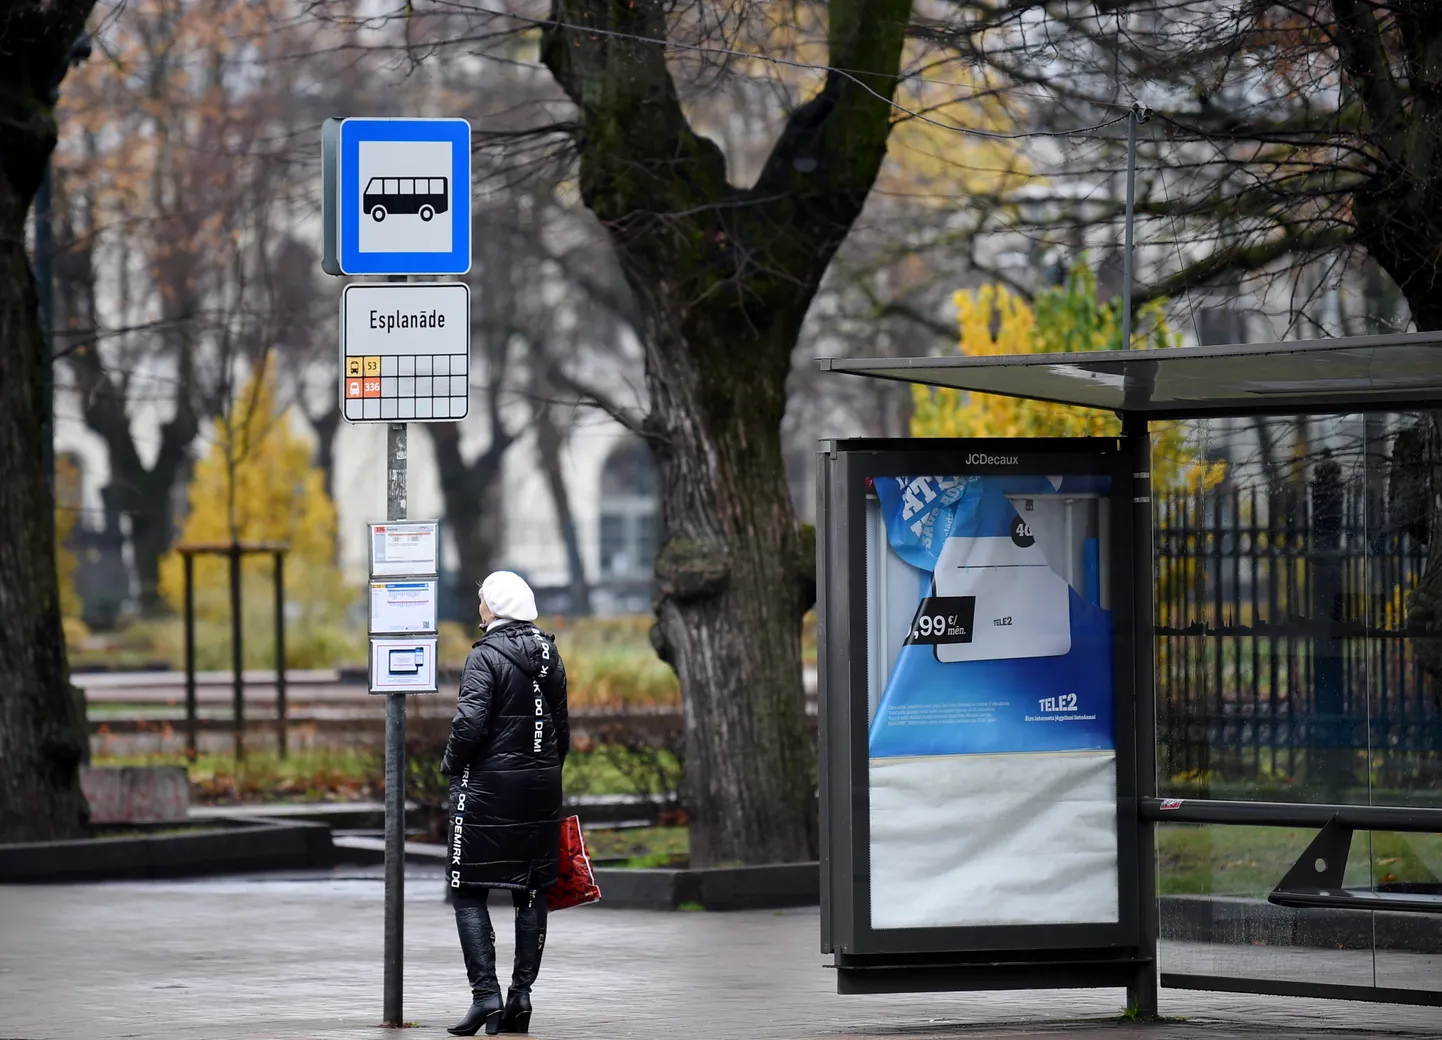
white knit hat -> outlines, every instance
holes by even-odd
[[[497,571],[489,575],[480,586],[479,597],[498,618],[527,622],[537,620],[538,614],[533,591],[523,578],[510,571]]]

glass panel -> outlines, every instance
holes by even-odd
[[[880,476],[868,481],[868,657],[871,668],[868,748],[870,924],[876,930],[1007,925],[1113,923],[1119,919],[1112,618],[1103,576],[1109,567],[1105,477],[978,476],[954,475]]]
[[[389,195],[395,195],[399,193],[399,183],[398,179],[384,179],[385,193]]]
[[[410,178],[400,179],[399,186],[399,190],[402,195],[410,195],[414,193],[414,180]]]
[[[1369,515],[1375,517],[1367,533],[1370,579],[1366,592],[1370,636],[1369,658],[1372,750],[1369,773],[1373,783],[1371,799],[1375,804],[1442,806],[1442,712],[1439,708],[1439,685],[1430,670],[1442,666],[1442,655],[1437,654],[1438,614],[1433,605],[1440,598],[1428,579],[1428,555],[1432,533],[1442,526],[1442,519],[1432,516],[1431,499],[1442,489],[1425,445],[1427,419],[1422,415],[1369,415],[1366,425]]]
[[[1267,896],[1316,836],[1309,828],[1166,825],[1157,827],[1160,912],[1160,961],[1164,973],[1356,986],[1373,986],[1371,915],[1367,913],[1279,907],[1267,902]],[[1348,877],[1367,877],[1369,866],[1365,849],[1354,845],[1348,865]]]
[[[1374,805],[1442,806],[1441,724],[1431,638],[1436,632],[1427,552],[1438,523],[1431,506],[1439,486],[1426,415],[1378,414],[1366,416],[1363,441],[1367,463],[1368,637],[1370,796]],[[1373,917],[1377,986],[1439,990],[1442,979],[1442,915],[1378,912]],[[1354,854],[1366,854],[1371,869],[1356,884],[1382,892],[1442,896],[1442,835],[1362,831],[1354,836]]]
[[[1178,481],[1156,486],[1158,786],[1163,795],[1237,800],[1367,804],[1371,796],[1369,693],[1376,643],[1369,630],[1373,574],[1368,510],[1376,510],[1361,416],[1214,421],[1197,424],[1186,438],[1194,461],[1174,468]],[[1371,987],[1375,979],[1371,912],[1277,907],[1266,898],[1318,834],[1316,828],[1166,826],[1157,829],[1163,972]],[[1363,837],[1351,848],[1346,883],[1369,888],[1373,865]],[[1184,481],[1188,467],[1213,479]],[[1214,465],[1200,472],[1198,457]]]
[[[626,552],[626,518],[622,516],[603,514],[600,518],[600,542],[601,572],[603,576],[613,576],[629,574],[631,568]]]
[[[1190,465],[1172,466],[1177,482],[1156,489],[1159,789],[1162,794],[1198,798],[1366,803],[1367,779],[1366,585],[1364,458],[1359,450],[1360,416],[1319,421],[1289,420],[1206,421],[1188,439],[1193,457]],[[1213,485],[1184,480],[1203,456],[1212,463]],[[1168,470],[1160,458],[1153,466],[1159,475]]]
[[[429,190],[432,195],[444,195],[446,190],[445,183],[445,179],[439,178],[433,178],[429,180]]]

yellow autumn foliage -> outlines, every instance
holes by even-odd
[[[79,562],[76,554],[65,545],[78,521],[81,504],[81,470],[73,456],[61,452],[55,459],[55,549],[61,613],[64,619],[78,621],[82,613],[82,605],[75,582]]]
[[[960,331],[960,353],[973,356],[1056,353],[1115,349],[1121,341],[1120,305],[1097,300],[1095,277],[1083,258],[1073,265],[1064,284],[1039,291],[1031,303],[1002,286],[993,284],[955,293]],[[912,436],[927,437],[1095,437],[1120,435],[1120,422],[1113,413],[1044,402],[915,385]],[[1184,423],[1153,423],[1153,478],[1157,486],[1213,487],[1224,477],[1224,465],[1202,461]],[[1180,341],[1167,324],[1162,300],[1139,307],[1131,336],[1132,349],[1166,349]]]
[[[206,452],[196,465],[188,493],[189,510],[181,532],[180,543],[281,542],[289,546],[285,561],[288,662],[295,667],[310,630],[337,626],[350,597],[335,561],[337,510],[325,490],[323,473],[311,464],[312,447],[294,430],[287,410],[278,408],[273,381],[262,371],[243,388],[226,415],[214,421]],[[270,554],[248,555],[242,565],[242,587],[247,643],[254,627],[258,648],[269,641],[273,605],[272,564]],[[228,562],[224,556],[197,555],[194,576],[196,616],[203,623],[229,620]],[[173,550],[161,562],[161,592],[173,609],[183,609],[184,586],[183,559]]]

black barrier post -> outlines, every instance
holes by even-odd
[[[1345,790],[1355,781],[1349,759],[1354,741],[1347,713],[1343,641],[1337,635],[1343,620],[1343,500],[1341,466],[1325,452],[1311,480],[1313,520],[1308,558],[1313,671],[1313,729],[1311,743],[1317,768],[1308,770],[1310,783],[1332,802],[1342,801]]]
[[[184,577],[184,642],[187,758],[193,762],[197,756],[197,707],[195,641],[194,576],[194,556],[192,552],[182,550]]]
[[[242,595],[241,584],[242,574],[241,569],[242,551],[239,543],[232,543],[228,551],[232,640],[233,689],[233,753],[237,769],[243,761],[245,755],[244,736],[245,715],[244,710]]]
[[[187,754],[192,761],[197,755],[197,715],[194,583],[194,555],[201,554],[224,556],[229,559],[229,592],[231,615],[233,686],[233,750],[237,765],[244,760],[244,697],[242,624],[241,563],[247,553],[268,553],[273,556],[275,582],[278,721],[281,757],[286,754],[286,700],[284,666],[284,631],[283,556],[289,547],[284,543],[194,543],[178,545],[176,549],[184,560]]]
[[[277,742],[279,759],[288,758],[287,702],[285,647],[284,553],[278,550],[273,553],[274,596],[275,608],[275,657],[277,713]]]

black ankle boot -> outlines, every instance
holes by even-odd
[[[474,1036],[484,1024],[486,1036],[499,1034],[503,1014],[503,1010],[500,996],[497,992],[474,1002],[464,1018],[459,1022],[447,1029],[450,1034],[458,1036]]]
[[[510,1033],[527,1033],[532,1010],[529,993],[512,990],[508,994],[500,1024],[500,1031]]]

